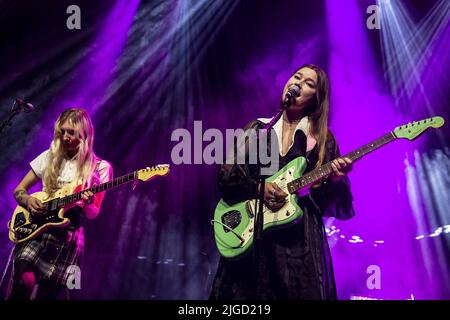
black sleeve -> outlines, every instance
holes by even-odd
[[[352,218],[355,214],[353,206],[353,197],[351,191],[350,181],[347,175],[343,179],[338,182],[334,182],[330,179],[326,179],[319,187],[311,189],[310,197],[318,206],[321,212],[324,217],[335,217],[341,220],[346,220]],[[325,164],[340,156],[339,148],[334,138],[330,133],[328,140],[327,138]]]
[[[239,202],[249,199],[256,198],[258,178],[258,169],[256,165],[249,164],[247,160],[245,164],[236,164],[237,154],[240,147],[238,145],[233,154],[233,164],[223,164],[220,169],[218,176],[218,184],[223,200],[229,204],[233,204]],[[244,127],[245,133],[249,129],[256,129],[259,125],[259,121],[253,121]],[[245,140],[245,159],[248,160],[248,139]]]

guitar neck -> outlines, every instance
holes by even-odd
[[[320,167],[315,169],[299,178],[292,181],[288,184],[288,191],[292,194],[317,182],[318,181],[328,177],[332,172],[331,162],[328,162]],[[393,132],[389,132],[389,133],[347,154],[342,157],[347,157],[354,162],[373,151],[389,143],[397,138]]]
[[[135,180],[137,177],[137,171],[128,174],[114,179],[110,181],[98,185],[92,186],[92,187],[59,199],[58,203],[58,207],[63,207],[76,202],[82,198],[82,194],[87,191],[90,191],[95,194],[96,193],[105,191],[119,186]]]

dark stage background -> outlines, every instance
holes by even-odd
[[[13,125],[0,138],[0,269],[6,266],[11,247],[6,226],[15,206],[12,191],[29,169],[28,163],[49,146],[54,122],[61,111],[70,106],[80,106],[90,110],[96,129],[95,147],[98,155],[112,163],[116,176],[159,163],[171,163],[171,175],[138,186],[133,192],[131,185],[108,191],[99,218],[87,222],[85,229],[86,242],[82,274],[82,290],[71,290],[72,299],[207,299],[218,261],[210,221],[220,196],[216,180],[218,165],[198,164],[173,165],[171,133],[179,127],[193,132],[194,120],[201,120],[203,129],[240,128],[253,119],[275,114],[285,81],[301,64],[312,63],[322,66],[330,75],[332,91],[331,125],[343,152],[348,152],[407,122],[437,115],[448,119],[449,84],[448,31],[448,1],[405,1],[402,5],[388,6],[386,2],[378,3],[387,14],[380,30],[371,30],[366,27],[367,9],[375,1],[219,1],[49,1],[22,1],[2,0],[0,4],[0,118],[5,119],[16,97],[34,103],[35,112],[17,115]],[[357,216],[352,221],[342,222],[331,219],[327,223],[334,261],[339,295],[342,299],[361,296],[383,299],[450,299],[449,269],[450,265],[449,166],[449,130],[447,125],[440,129],[430,131],[414,142],[396,142],[372,155],[351,173]],[[371,265],[381,266],[383,286],[373,291],[366,286],[367,268]],[[74,3],[81,8],[81,30],[68,30],[66,8]]]

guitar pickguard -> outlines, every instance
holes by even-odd
[[[20,241],[28,237],[34,232],[43,226],[48,224],[53,225],[58,225],[63,224],[65,220],[59,217],[59,210],[55,210],[47,212],[45,212],[40,215],[31,215],[24,208],[24,210],[15,214],[15,218],[13,223],[14,233],[15,239]]]
[[[63,217],[63,210],[56,207],[59,196],[58,193],[56,198],[50,198],[46,192],[38,192],[30,195],[38,199],[42,202],[46,209],[43,213],[34,215],[24,208],[19,205],[14,211],[13,216],[9,224],[9,237],[13,242],[18,243],[25,241],[34,237],[43,232],[50,227],[55,226],[66,226],[70,221]],[[60,190],[60,193],[67,193],[66,188]]]

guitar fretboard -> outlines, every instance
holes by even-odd
[[[63,207],[80,200],[82,197],[82,193],[87,192],[85,191],[90,191],[95,194],[96,193],[108,190],[132,181],[136,179],[136,171],[129,174],[116,178],[112,180],[92,187],[62,198],[58,200],[58,207]]]
[[[287,184],[289,192],[292,194],[297,192],[297,191],[313,184],[316,182],[329,176],[332,172],[331,162],[325,164],[320,167],[315,169],[299,178],[292,181]],[[391,132],[365,145],[343,156],[343,157],[347,157],[354,162],[358,160],[365,155],[375,150],[396,139],[395,135]]]

